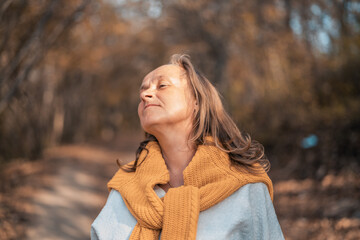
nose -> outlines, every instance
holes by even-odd
[[[154,94],[152,90],[149,88],[147,89],[142,91],[140,94],[141,99],[145,101],[146,99],[150,99],[153,98],[153,94]]]

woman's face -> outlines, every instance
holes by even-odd
[[[173,128],[177,126],[181,128],[192,124],[192,115],[196,106],[196,101],[192,94],[185,76],[185,72],[181,67],[174,65],[163,65],[146,75],[140,87],[140,102],[138,108],[138,113],[142,127],[148,133],[153,134],[157,131],[161,131],[165,127],[169,127]]]

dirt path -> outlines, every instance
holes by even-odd
[[[106,184],[118,168],[115,162],[116,158],[126,163],[134,158],[134,146],[123,147],[120,151],[114,151],[94,145],[73,145],[53,148],[47,150],[44,159],[36,162],[22,161],[14,161],[0,177],[0,181],[7,183],[0,185],[0,239],[10,240],[15,239],[89,239],[90,226],[104,205],[108,194]],[[360,179],[358,174],[327,175],[322,181],[311,180],[275,179],[282,173],[272,170],[275,195],[274,205],[283,231],[286,239],[295,240],[313,239],[317,240],[340,239],[354,240],[360,239]]]
[[[124,161],[130,161],[134,156],[133,152],[113,152],[104,149],[87,146],[66,146],[48,150],[46,155],[47,161],[55,171],[51,174],[47,175],[43,177],[44,186],[40,187],[36,192],[32,200],[31,223],[27,230],[27,239],[89,239],[90,226],[93,221],[105,203],[108,193],[106,187],[106,183],[118,168],[115,161],[118,158]]]

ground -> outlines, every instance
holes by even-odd
[[[123,147],[116,150],[89,144],[54,147],[46,150],[43,159],[31,162],[19,159],[3,167],[0,178],[0,239],[89,239],[90,225],[106,202],[107,194],[106,183],[117,170],[116,159],[127,162],[134,158],[134,147]],[[277,180],[278,171],[274,170],[271,174],[274,180],[274,204],[278,218],[286,239],[300,240],[305,239],[360,239],[360,177],[352,173],[344,173],[336,176],[330,174],[320,181],[310,179],[300,180],[289,179],[285,180]]]

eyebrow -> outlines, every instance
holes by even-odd
[[[166,78],[162,75],[157,76],[156,78],[149,81],[151,84],[152,81],[157,80],[161,81],[162,80]],[[139,89],[139,91],[141,91],[149,87],[147,86],[150,84],[142,84]]]

